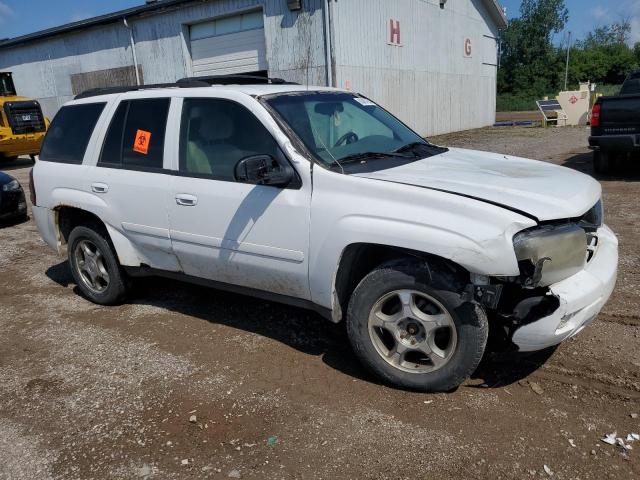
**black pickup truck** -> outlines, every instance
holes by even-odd
[[[623,162],[631,154],[640,152],[640,70],[630,74],[625,81],[618,95],[598,98],[592,109],[591,122],[591,135],[588,143],[594,152],[594,170],[598,173],[608,173]]]

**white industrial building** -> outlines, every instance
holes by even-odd
[[[156,0],[125,10],[6,40],[0,41],[0,70],[14,72],[14,80],[19,93],[39,100],[46,115],[53,116],[62,104],[88,88],[129,84],[169,83],[183,77],[235,73],[258,73],[304,84],[329,85],[358,91],[380,103],[422,134],[429,135],[485,126],[494,123],[499,30],[506,26],[505,15],[496,0]]]

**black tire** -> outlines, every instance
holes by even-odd
[[[15,161],[20,157],[16,156],[8,156],[4,154],[0,154],[0,162],[11,162]]]
[[[348,335],[355,353],[362,363],[386,383],[408,389],[431,392],[446,392],[454,389],[473,373],[482,359],[488,336],[488,324],[486,314],[480,306],[463,300],[461,294],[465,284],[445,268],[439,268],[433,265],[419,264],[415,262],[408,262],[382,265],[366,275],[356,288],[350,300],[346,319]],[[447,310],[455,325],[457,340],[449,359],[442,367],[427,373],[405,371],[387,362],[375,346],[369,328],[369,316],[374,306],[379,304],[379,300],[389,294],[404,289],[408,289],[426,294],[436,300]]]
[[[611,166],[611,156],[609,152],[605,150],[598,149],[593,151],[593,165],[595,173],[605,175],[610,173],[612,169]]]
[[[115,251],[106,231],[101,225],[91,225],[76,226],[70,233],[68,241],[68,255],[71,271],[75,281],[83,296],[94,303],[102,305],[113,305],[121,303],[125,298],[127,290],[127,280],[116,256]],[[92,244],[99,250],[102,259],[101,264],[107,272],[109,280],[102,291],[92,290],[87,281],[82,276],[78,262],[78,258],[75,254],[77,247],[82,242]]]
[[[628,164],[628,156],[627,152],[609,152],[609,174],[620,175],[624,174]]]

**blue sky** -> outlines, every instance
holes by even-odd
[[[564,0],[569,12],[569,21],[564,32],[556,37],[556,42],[566,37],[566,31],[572,31],[572,38],[581,38],[596,26],[605,25],[623,19],[629,19],[632,27],[630,44],[640,40],[640,0]],[[507,18],[518,17],[521,0],[498,0],[507,10]]]
[[[0,0],[0,38],[13,37],[87,18],[143,4],[145,0]]]
[[[143,4],[145,0],[0,0],[0,38],[13,37],[94,16]],[[567,29],[572,31],[574,38],[583,36],[595,26],[606,24],[628,17],[632,25],[632,43],[640,40],[640,0],[565,0],[570,17]],[[519,15],[520,0],[499,0],[507,9],[507,16],[511,18]],[[566,33],[559,36],[558,41]]]

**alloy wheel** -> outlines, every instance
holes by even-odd
[[[90,240],[83,239],[76,244],[74,251],[74,256],[77,272],[84,285],[94,293],[102,293],[108,288],[110,280],[109,274],[105,264],[104,256],[98,247]]]
[[[448,363],[454,353],[457,343],[457,333],[452,316],[440,302],[428,294],[415,290],[404,289],[393,291],[384,295],[376,302],[371,310],[368,321],[368,328],[371,340],[378,354],[392,366],[409,373],[428,373],[438,370]]]

